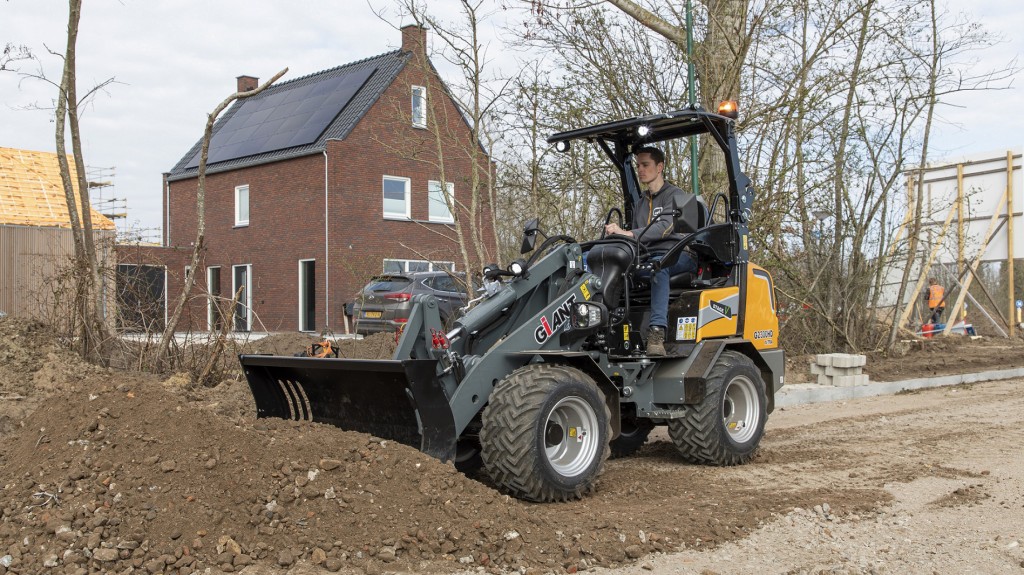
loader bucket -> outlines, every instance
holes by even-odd
[[[331,424],[346,430],[361,432],[407,444],[443,461],[454,459],[457,439],[453,414],[443,388],[435,376],[436,360],[367,360],[256,355],[240,355],[239,359],[254,397],[257,409],[257,417],[274,417]]]

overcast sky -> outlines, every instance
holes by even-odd
[[[128,224],[158,229],[161,219],[161,174],[171,168],[201,135],[207,113],[235,88],[235,76],[246,74],[266,79],[284,67],[291,68],[283,81],[392,50],[400,46],[399,21],[382,22],[364,0],[158,0],[91,0],[84,6],[78,43],[78,85],[80,91],[109,78],[117,79],[85,112],[82,125],[86,165],[115,169],[115,187],[107,196],[127,199]],[[1024,89],[1017,78],[1011,91],[959,95],[951,101],[961,107],[944,107],[935,135],[937,145],[945,155],[966,155],[1024,145]],[[53,88],[37,81],[17,79],[13,74],[0,73],[0,147],[50,151],[54,149],[52,113],[22,109],[34,103],[50,104]],[[23,44],[44,55],[44,46],[64,52],[67,2],[62,0],[0,0],[0,44]],[[991,31],[1002,35],[1006,42],[982,54],[983,66],[1005,63],[1024,52],[1024,7],[1016,0],[951,0],[951,8],[968,12]],[[453,14],[459,4],[454,0],[428,0],[431,11]],[[60,59],[43,55],[47,76],[60,78]],[[491,52],[498,57],[500,29],[492,27],[484,32],[494,39]],[[374,0],[374,5],[393,6],[387,0]]]

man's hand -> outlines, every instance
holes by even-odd
[[[613,222],[605,225],[605,235],[621,235],[629,237],[633,237],[633,233],[629,231],[623,230],[618,224]]]

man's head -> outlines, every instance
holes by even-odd
[[[936,285],[937,283],[936,279],[933,277],[932,277],[928,279],[928,281],[930,285]]]
[[[633,152],[636,159],[638,177],[641,183],[651,188],[652,192],[657,192],[661,187],[660,182],[663,178],[663,173],[665,165],[665,154],[659,149],[652,146],[645,146]],[[657,182],[657,186],[651,184]]]

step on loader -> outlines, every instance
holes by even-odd
[[[464,470],[482,467],[500,489],[524,500],[546,502],[580,498],[594,489],[608,456],[628,456],[642,448],[654,426],[664,426],[684,461],[712,465],[738,465],[752,459],[784,378],[784,352],[779,349],[775,294],[770,273],[748,261],[748,221],[754,196],[750,180],[740,171],[732,117],[698,109],[685,110],[623,120],[556,134],[548,141],[564,152],[576,141],[599,145],[619,172],[624,206],[608,213],[628,222],[640,196],[632,154],[643,145],[708,133],[724,154],[729,190],[716,196],[710,210],[693,201],[659,217],[671,217],[681,239],[655,258],[637,241],[619,235],[581,242],[564,235],[546,235],[535,219],[525,225],[522,252],[533,254],[503,267],[485,266],[483,292],[445,332],[435,298],[419,294],[391,360],[241,355],[240,360],[256,402],[258,416],[321,422],[406,443]],[[643,336],[650,314],[650,273],[670,264],[684,251],[697,261],[698,272],[673,276],[665,356],[647,355]],[[725,216],[714,222],[716,210]]]

